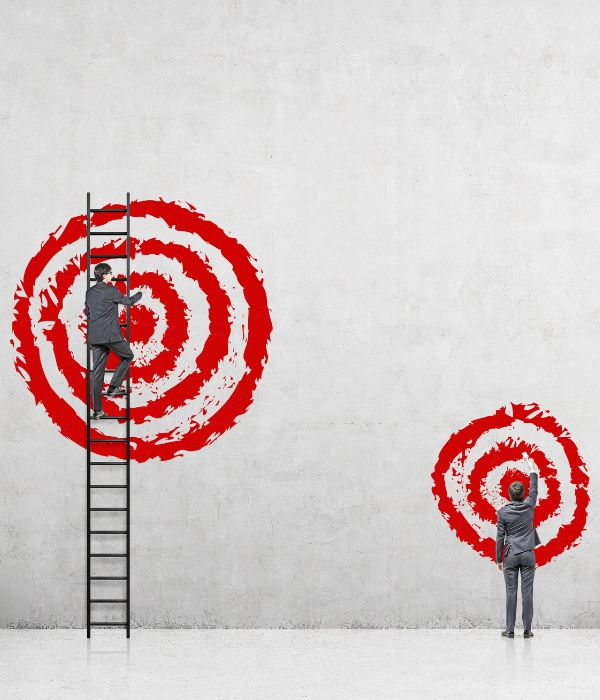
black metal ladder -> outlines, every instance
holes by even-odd
[[[130,374],[128,369],[126,377],[125,414],[104,417],[100,420],[124,420],[126,434],[124,438],[92,438],[92,429],[91,418],[92,410],[91,349],[88,341],[87,348],[87,506],[87,637],[91,638],[91,627],[126,627],[126,638],[130,637],[130,439]],[[111,259],[124,259],[126,263],[126,274],[114,278],[113,282],[126,282],[126,295],[130,297],[130,193],[127,193],[127,203],[125,208],[120,207],[93,209],[90,204],[90,193],[87,193],[87,290],[93,281],[93,266],[99,262]],[[99,212],[126,214],[126,231],[92,231],[92,215]],[[126,507],[95,507],[92,502],[92,492],[97,489],[126,490]],[[93,236],[117,236],[125,238],[125,254],[105,254],[93,249],[91,241]],[[125,513],[126,521],[125,529],[92,529],[92,521],[94,512]],[[109,535],[125,539],[125,553],[110,552],[100,553],[92,551],[93,539],[94,535]],[[93,561],[101,558],[125,559],[125,575],[93,575]],[[106,604],[124,604],[126,618],[122,621],[91,621],[93,605],[95,610]],[[125,586],[125,597],[119,598],[93,597],[93,590],[95,581],[123,581]],[[93,444],[102,442],[123,443],[125,458],[121,460],[110,460],[94,458]],[[97,483],[94,467],[109,466],[121,468],[125,473],[124,483],[101,483]],[[126,306],[126,323],[119,324],[126,329],[126,339],[130,343],[130,307]]]

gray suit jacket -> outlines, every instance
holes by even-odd
[[[100,344],[118,342],[124,339],[118,320],[118,304],[131,306],[141,299],[143,293],[139,292],[130,297],[124,295],[114,286],[99,282],[86,291],[86,308],[88,340],[89,344]]]
[[[537,502],[538,488],[538,475],[534,472],[530,472],[530,488],[528,496],[522,501],[509,503],[498,511],[496,547],[496,563],[502,562],[502,549],[506,542],[506,553],[511,552],[515,554],[530,550],[541,543],[533,524],[534,510]]]

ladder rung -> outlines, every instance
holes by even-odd
[[[124,461],[121,461],[123,462],[90,462],[90,465],[109,465],[126,466],[128,462]]]
[[[123,208],[125,209],[90,209],[91,214],[92,213],[125,213],[127,212],[127,208]]]
[[[90,254],[90,256],[89,257],[94,259],[97,258],[108,259],[106,258],[117,259],[126,259],[128,255],[114,254]]]
[[[127,580],[127,576],[89,576],[90,580]]]
[[[90,442],[121,442],[125,443],[127,442],[127,438],[120,438],[118,439],[90,439]]]
[[[90,626],[127,626],[127,622],[89,622]]]
[[[104,553],[92,553],[88,556],[93,557],[127,557],[127,554]]]
[[[125,603],[128,601],[125,599],[90,599],[89,603]]]
[[[127,323],[119,323],[119,327],[120,326],[124,327],[128,325]]]
[[[125,511],[128,509],[126,508],[116,508],[96,507],[92,507],[88,510],[93,511]]]
[[[89,236],[90,235],[94,236],[104,236],[102,235],[111,236],[118,236],[127,235],[127,231],[123,232],[90,232]]]
[[[117,531],[103,530],[90,530],[90,534],[127,534],[126,530]]]
[[[122,282],[127,281],[128,278],[126,277],[120,277],[116,278],[113,278],[112,281],[115,282]],[[90,278],[90,281],[96,281],[95,278]]]
[[[90,485],[89,488],[127,488],[127,485]]]
[[[112,416],[104,415],[106,416],[101,416],[98,418],[93,418],[93,415],[90,415],[90,419],[93,420],[102,420],[109,419],[124,420],[128,417],[126,415],[120,416]],[[103,395],[107,395],[104,392]]]

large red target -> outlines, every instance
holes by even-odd
[[[131,341],[136,357],[131,369],[132,399],[132,458],[139,462],[154,458],[168,460],[187,451],[199,450],[230,428],[249,407],[267,360],[272,324],[260,271],[245,247],[187,204],[151,200],[132,202],[131,289],[147,284],[151,292],[131,309]],[[16,352],[15,365],[38,403],[42,405],[61,433],[84,448],[86,444],[85,400],[85,318],[82,310],[86,286],[87,257],[85,251],[86,223],[84,215],[75,217],[54,232],[29,263],[16,292],[13,343]],[[124,239],[94,238],[93,254],[110,255],[124,253]],[[110,229],[124,214],[95,213],[91,221],[96,232]],[[117,435],[117,421],[104,421],[92,431],[95,438]],[[94,442],[97,454],[121,457],[120,445]],[[106,400],[105,410],[113,415],[121,411],[118,400]],[[118,259],[110,259],[115,272],[121,273]],[[104,208],[116,208],[121,205],[109,204]]]
[[[578,543],[585,528],[589,498],[587,491],[588,479],[584,464],[570,435],[547,411],[542,411],[537,404],[511,404],[492,415],[477,419],[451,436],[440,452],[433,474],[434,485],[432,490],[442,514],[458,538],[481,555],[495,561],[495,531],[497,512],[508,500],[507,485],[516,480],[528,484],[528,471],[522,459],[522,452],[530,454],[539,470],[539,498],[535,513],[535,524],[542,542],[536,549],[536,563],[540,567]]]

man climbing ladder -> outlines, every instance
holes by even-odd
[[[114,372],[106,396],[111,397],[124,396],[125,390],[121,386],[134,355],[129,344],[122,334],[118,318],[118,305],[133,306],[147,290],[146,284],[142,286],[138,292],[130,297],[121,294],[117,288],[110,284],[113,275],[111,267],[108,263],[99,263],[94,269],[95,284],[86,291],[86,308],[88,340],[93,358],[92,386],[93,410],[92,419],[97,420],[106,415],[102,408],[102,394],[107,358],[111,350],[121,359]]]

